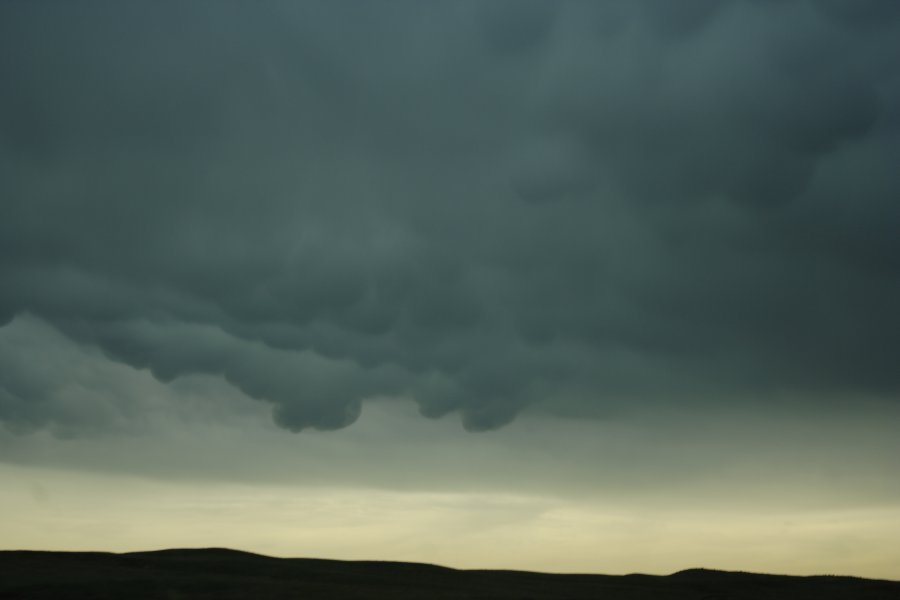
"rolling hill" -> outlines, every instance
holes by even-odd
[[[516,571],[482,570],[457,570],[428,564],[370,561],[344,561],[300,558],[276,558],[227,549],[180,549],[129,553],[0,551],[0,599],[105,600],[280,599],[284,598],[357,600],[398,599],[541,600],[545,599],[666,600],[831,600],[900,600],[900,582],[835,576],[801,577],[692,569],[666,576],[634,575],[621,576],[556,574]]]

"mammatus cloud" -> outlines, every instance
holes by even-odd
[[[69,338],[166,381],[196,373],[220,376],[247,395],[272,403],[275,421],[291,430],[341,428],[355,421],[366,398],[410,395],[431,418],[458,411],[470,430],[503,426],[526,406],[591,415],[626,404],[756,402],[793,393],[844,402],[863,395],[897,396],[900,329],[899,179],[894,158],[900,154],[900,80],[894,64],[900,45],[900,12],[893,1],[774,2],[759,0],[647,2],[387,2],[353,6],[326,2],[186,5],[87,3],[54,6],[9,2],[0,7],[0,297],[0,337],[22,319],[40,319]],[[50,426],[58,417],[34,409],[66,369],[22,370],[13,351],[0,356],[0,418],[14,426]]]

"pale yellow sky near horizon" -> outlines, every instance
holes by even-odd
[[[900,580],[900,507],[786,511],[710,508],[687,509],[568,500],[560,497],[501,493],[425,493],[388,491],[368,488],[188,482],[0,464],[0,515],[0,548],[9,549],[99,550],[120,552],[175,547],[231,547],[275,556],[413,561],[434,563],[461,568],[504,568],[562,572],[665,574],[692,567],[794,574],[837,574]]]

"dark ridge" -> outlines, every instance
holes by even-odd
[[[721,577],[742,578],[759,578],[776,579],[780,578],[791,579],[812,579],[836,581],[882,581],[890,583],[900,583],[897,581],[874,579],[868,579],[855,576],[828,574],[798,576],[794,575],[772,574],[766,574],[743,571],[730,571],[700,568],[691,568],[673,573],[668,577],[679,578],[717,578]]]
[[[791,576],[776,574],[764,574],[742,571],[730,571],[700,568],[693,568],[676,572],[670,575],[670,577],[677,578],[738,578],[745,578],[764,577],[768,578],[791,577],[801,577],[799,576]]]
[[[690,569],[667,576],[636,574],[620,576],[580,574],[559,574],[503,570],[458,570],[429,564],[377,561],[347,561],[301,558],[277,558],[225,548],[176,549],[116,554],[97,552],[0,551],[0,600],[171,600],[228,600],[247,599],[262,600],[290,598],[348,600],[406,599],[529,600],[599,600],[900,600],[900,582],[831,576],[800,577],[697,569]]]
[[[227,548],[212,547],[210,548],[190,548],[164,549],[145,551],[141,551],[122,553],[122,555],[140,557],[166,556],[171,557],[211,557],[241,559],[270,559],[274,560],[277,558],[260,554]]]

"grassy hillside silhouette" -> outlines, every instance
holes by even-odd
[[[617,576],[551,574],[515,571],[459,570],[425,564],[392,562],[273,558],[234,550],[214,549],[180,549],[133,553],[0,551],[0,599],[68,599],[125,600],[156,599],[344,599],[515,599],[698,600],[838,600],[900,600],[900,582],[831,576],[798,577],[693,569],[666,576],[634,575]]]

